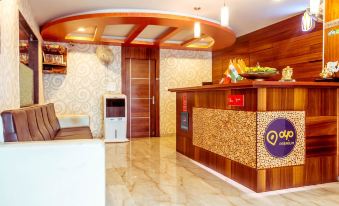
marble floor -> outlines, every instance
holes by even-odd
[[[253,205],[264,206],[268,205],[281,206],[295,206],[300,205],[305,206],[322,205],[326,206],[339,205],[339,183],[333,183],[321,185],[281,191],[257,194],[243,187],[235,187],[232,183],[214,175],[199,166],[187,158],[175,151],[175,137],[162,137],[160,138],[149,138],[132,140],[130,143],[106,144],[106,206],[165,206],[169,205],[178,206],[219,206],[237,205],[242,206]]]

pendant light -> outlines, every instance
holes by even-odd
[[[309,14],[307,11],[306,11],[303,16],[302,19],[302,31],[306,32],[309,31],[313,30],[315,26],[315,23],[313,19]]]
[[[313,14],[318,14],[319,12],[321,1],[322,0],[310,0],[310,13]]]
[[[199,23],[198,21],[194,23],[194,38],[200,38],[201,36],[201,26],[200,21]]]
[[[200,38],[201,36],[201,25],[199,21],[196,21],[194,24],[194,38]],[[198,15],[198,11],[202,9],[199,7],[194,7],[194,9],[197,13],[197,17]]]
[[[225,27],[229,26],[229,8],[230,7],[226,6],[226,2],[224,0],[224,4],[222,8],[221,9],[220,14],[220,18],[221,26]]]

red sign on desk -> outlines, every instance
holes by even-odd
[[[183,94],[182,99],[182,110],[183,112],[187,112],[187,94]]]
[[[228,95],[227,100],[227,105],[229,106],[233,106],[244,107],[244,95]]]

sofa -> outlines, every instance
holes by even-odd
[[[0,132],[5,142],[0,143],[0,206],[20,206],[24,205],[29,206],[73,206],[77,205],[86,206],[105,206],[105,145],[103,141],[98,139],[92,139],[92,135],[89,128],[89,117],[85,115],[66,115],[56,117],[53,104],[48,104],[1,112],[0,120]]]
[[[62,116],[58,118],[55,112],[54,103],[43,105],[37,105],[19,109],[3,111],[1,115],[3,122],[3,133],[5,142],[41,141],[58,140],[83,139],[93,139],[91,131],[89,127],[89,117],[82,115]]]

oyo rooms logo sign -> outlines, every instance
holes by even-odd
[[[264,143],[267,151],[273,156],[278,158],[282,158],[288,156],[293,150],[296,144],[297,135],[296,130],[294,126],[288,119],[283,118],[280,118],[273,120],[268,126],[265,131],[264,138]]]

